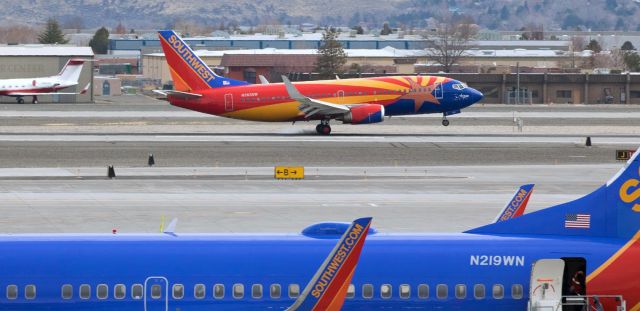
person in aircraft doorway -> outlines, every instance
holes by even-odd
[[[571,280],[570,293],[574,295],[581,295],[581,296],[586,294],[585,281],[585,275],[583,271],[579,269],[574,275]]]

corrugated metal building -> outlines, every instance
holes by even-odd
[[[93,59],[94,55],[90,47],[83,47],[59,45],[4,45],[0,47],[0,79],[25,78],[31,78],[51,76],[58,74],[67,61],[72,58]],[[65,95],[43,96],[38,98],[41,103],[55,102],[68,103],[88,103],[93,102],[93,91],[91,87],[86,94],[78,95]],[[77,86],[61,90],[61,92],[80,92],[87,84],[93,80],[93,72],[91,64],[85,64],[82,70]],[[16,102],[15,98],[3,96],[0,96],[0,102]]]

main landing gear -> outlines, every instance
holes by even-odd
[[[17,103],[20,104],[24,104],[25,102],[24,98],[22,97],[16,97]],[[37,96],[33,96],[32,103],[34,104],[38,104],[38,100]]]
[[[331,128],[329,124],[329,120],[321,120],[321,123],[316,126],[316,130],[318,134],[323,135],[329,135],[331,132]]]
[[[446,127],[447,126],[450,124],[449,120],[445,117],[447,116],[443,114],[442,125]]]

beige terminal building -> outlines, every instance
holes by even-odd
[[[94,55],[90,47],[83,47],[60,45],[37,45],[4,45],[0,46],[0,79],[25,78],[31,78],[51,76],[58,74],[68,60],[72,58],[79,58],[93,60]],[[93,102],[93,91],[91,87],[87,93],[80,95],[58,95],[38,96],[39,103],[49,103],[53,102],[68,103],[89,103]],[[61,90],[60,92],[80,92],[87,84],[93,80],[92,63],[88,62],[84,64],[77,86]],[[0,96],[0,102],[5,103],[16,103],[16,99],[12,97]],[[25,97],[25,103],[30,103],[31,99]]]

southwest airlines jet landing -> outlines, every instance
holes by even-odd
[[[456,234],[380,234],[371,226],[372,218],[357,219],[350,224],[329,222],[311,225],[298,234],[274,235],[181,235],[171,229],[161,235],[0,235],[0,287],[3,293],[0,299],[0,310],[133,310],[155,311],[220,310],[432,310],[640,310],[640,160],[637,152],[618,173],[595,191],[573,201],[529,213],[523,212],[534,185],[523,185],[491,224]]]
[[[320,134],[326,135],[331,133],[330,120],[336,120],[351,124],[366,124],[382,122],[386,116],[438,113],[443,115],[442,125],[450,125],[447,116],[459,113],[463,109],[481,100],[483,96],[480,92],[459,81],[440,76],[397,76],[303,82],[293,83],[283,76],[283,83],[274,83],[251,85],[243,81],[238,81],[216,75],[173,30],[159,31],[160,42],[169,66],[175,91],[157,91],[167,96],[167,100],[173,105],[205,113],[236,119],[271,122],[320,121],[315,130]]]

